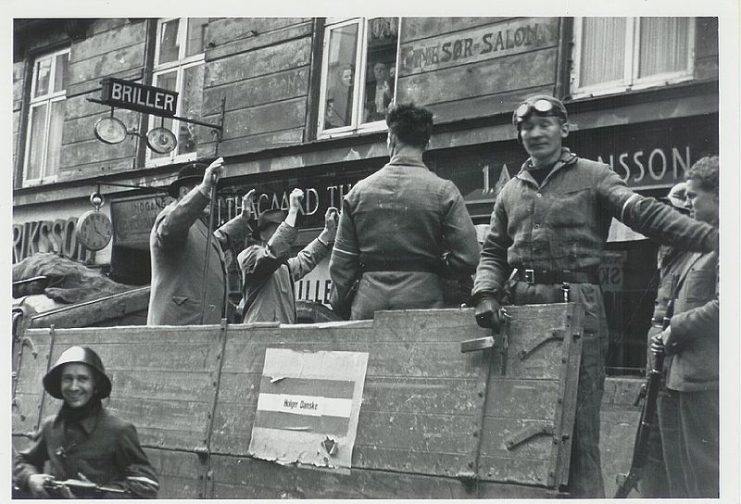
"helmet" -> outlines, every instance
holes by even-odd
[[[96,377],[97,392],[96,396],[102,399],[109,396],[112,388],[111,382],[106,374],[101,360],[97,353],[88,347],[73,346],[63,352],[49,372],[43,377],[43,385],[46,391],[52,396],[58,399],[62,399],[61,386],[61,371],[65,364],[74,363],[78,363],[85,364],[92,368]]]
[[[172,182],[168,188],[168,194],[174,198],[178,198],[179,194],[179,189],[183,184],[192,183],[198,184],[203,179],[207,165],[203,163],[193,162],[195,163],[189,163],[179,170],[176,180]]]
[[[532,113],[534,112],[542,116],[552,116],[559,117],[566,121],[568,120],[568,115],[565,107],[561,101],[554,97],[549,95],[534,95],[521,102],[514,110],[512,121],[515,128],[519,131],[520,124],[529,118]]]

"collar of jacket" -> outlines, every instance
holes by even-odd
[[[407,166],[414,166],[427,168],[427,166],[420,160],[411,157],[403,156],[395,156],[389,160],[388,165],[392,165],[396,166],[400,165]]]
[[[88,436],[94,431],[97,425],[99,417],[103,414],[103,406],[97,408],[91,412],[91,414],[85,417],[77,422]],[[54,421],[55,425],[57,425],[64,420],[64,416],[59,414],[58,414]]]
[[[566,147],[562,147],[561,151],[561,155],[550,172],[543,181],[543,183],[539,186],[528,170],[532,166],[531,164],[532,158],[528,158],[523,164],[519,172],[515,177],[537,187],[543,187],[554,174],[564,167],[575,163],[577,159],[577,155],[573,153]]]

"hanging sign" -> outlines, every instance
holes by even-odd
[[[102,88],[101,101],[105,104],[116,107],[128,109],[163,117],[170,117],[176,115],[178,93],[170,90],[145,85],[117,78],[106,78],[102,81]]]
[[[287,349],[267,348],[249,449],[250,456],[283,464],[295,463],[346,470],[350,468],[369,354],[365,352],[326,351],[302,352]]]

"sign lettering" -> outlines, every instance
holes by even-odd
[[[441,36],[401,45],[401,65],[407,73],[445,68],[463,63],[468,63],[506,56],[553,45],[557,42],[557,33],[558,27],[556,18],[530,18],[526,20],[519,20],[476,28],[464,32]]]
[[[95,252],[88,250],[78,242],[76,233],[77,217],[71,217],[66,219],[35,221],[13,225],[13,259],[14,264],[36,253],[55,253],[74,260],[83,261],[94,260]]]
[[[102,88],[101,101],[108,105],[166,117],[174,116],[176,112],[178,93],[173,91],[115,78],[107,78],[102,80]]]

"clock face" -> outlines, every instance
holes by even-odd
[[[105,248],[112,238],[112,225],[110,220],[107,215],[99,211],[91,210],[82,215],[78,220],[77,227],[77,238],[88,250],[95,251]]]

